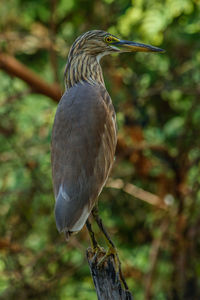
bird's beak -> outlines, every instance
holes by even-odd
[[[124,40],[120,40],[119,42],[114,43],[114,47],[115,45],[120,51],[125,52],[165,52],[165,50],[153,46],[140,43],[133,42]]]

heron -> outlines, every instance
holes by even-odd
[[[112,247],[112,242],[107,233],[98,214],[98,210],[97,206],[98,198],[107,180],[113,166],[116,146],[117,142],[117,131],[116,116],[110,95],[106,89],[100,63],[102,57],[113,53],[134,52],[163,52],[164,50],[153,46],[131,41],[123,40],[107,32],[100,30],[93,30],[85,33],[78,37],[73,44],[70,49],[64,75],[65,85],[65,91],[58,105],[53,126],[51,152],[53,185],[55,197],[55,215],[56,225],[59,232],[64,232],[67,240],[74,234],[80,231],[86,223],[94,244],[95,242],[88,219],[91,213],[94,217],[97,223]]]

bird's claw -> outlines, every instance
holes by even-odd
[[[96,246],[92,248],[92,252],[93,258],[92,256],[92,260],[95,264],[98,260],[98,257],[103,255],[104,257],[106,253],[105,249],[101,247],[97,244]]]
[[[108,250],[104,255],[99,261],[97,265],[100,268],[106,261],[106,260],[109,256],[113,256],[115,263],[115,264],[117,267],[117,272],[121,271],[120,270],[120,267],[119,260],[116,248],[110,246]]]

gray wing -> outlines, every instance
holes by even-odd
[[[56,200],[55,211],[56,224],[59,231],[71,232],[80,230],[85,223],[95,202],[105,183],[113,164],[116,145],[116,126],[114,109],[110,98],[104,87],[98,85],[82,84],[77,85],[65,92],[58,106],[53,127],[52,140],[52,166],[54,191]]]

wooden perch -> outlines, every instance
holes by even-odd
[[[87,257],[91,273],[95,287],[98,298],[98,300],[134,300],[129,290],[125,290],[123,284],[120,280],[119,272],[116,271],[117,269],[116,263],[113,255],[106,256],[104,262],[99,264],[99,263],[106,253],[104,249],[101,248],[101,251],[95,252],[89,247],[86,252]]]
[[[50,84],[44,81],[39,75],[35,73],[20,62],[14,57],[10,55],[4,53],[0,53],[0,68],[7,72],[9,74],[13,76],[15,76],[21,79],[27,83],[31,88],[33,90],[36,92],[40,93],[49,97],[55,101],[57,102],[60,100],[62,93],[60,88],[59,85],[58,85],[54,83]]]

